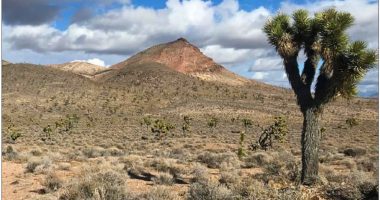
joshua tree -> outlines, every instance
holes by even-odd
[[[244,118],[243,120],[242,118],[242,122],[245,129],[245,133],[247,133],[249,127],[250,128],[251,128],[253,124],[253,123],[251,119]]]
[[[184,135],[186,132],[186,131],[190,131],[190,121],[193,119],[188,116],[184,116],[183,118],[184,124],[183,122],[182,129]]]
[[[370,68],[374,67],[377,57],[377,52],[372,50],[368,50],[365,42],[361,41],[349,41],[349,36],[344,32],[353,24],[354,19],[350,13],[343,12],[339,12],[334,9],[329,9],[315,14],[312,18],[306,10],[296,10],[291,17],[285,14],[279,14],[267,21],[263,29],[268,38],[268,42],[274,47],[283,60],[284,67],[290,84],[295,94],[299,106],[304,118],[301,141],[302,149],[302,172],[301,179],[303,184],[308,185],[314,184],[318,177],[318,154],[320,138],[320,131],[319,124],[320,118],[326,104],[330,102],[339,96],[349,98],[356,95],[356,85]],[[305,54],[307,59],[304,63],[304,68],[300,74],[297,58],[302,49]],[[311,87],[318,67],[319,69],[319,74],[316,80],[315,88],[313,93]],[[320,67],[318,62],[322,63]]]
[[[218,120],[217,118],[213,117],[211,117],[207,123],[208,127],[210,128],[212,133],[213,133],[213,129],[217,126]]]

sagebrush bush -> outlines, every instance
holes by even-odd
[[[188,200],[231,200],[235,199],[234,195],[230,189],[223,185],[211,182],[205,183],[195,182],[190,185],[188,196]]]
[[[106,200],[126,200],[128,196],[126,189],[126,177],[120,174],[113,171],[109,171],[105,172],[99,172],[97,173],[93,172],[89,172],[85,174],[66,188],[59,198],[61,200],[78,200],[83,199]]]
[[[174,179],[172,175],[168,173],[162,172],[158,174],[158,176],[153,179],[153,181],[155,184],[164,185],[173,185],[174,183]]]
[[[33,157],[29,159],[27,163],[26,170],[27,173],[34,173],[36,171],[37,167],[42,165],[45,164],[44,168],[45,167],[48,167],[49,164],[48,161],[43,162],[45,161],[42,158],[38,157]]]
[[[208,164],[206,165],[210,168],[221,168],[219,167],[223,164],[221,163],[225,163],[228,165],[236,167],[234,168],[240,167],[240,161],[236,154],[230,152],[226,153],[217,153],[205,152],[198,156],[198,160],[203,163]]]
[[[132,173],[138,175],[142,173],[145,169],[144,168],[144,163],[140,157],[132,155],[131,155],[129,156],[128,156],[120,158],[120,162],[123,163],[124,163],[124,170]]]
[[[82,150],[83,155],[84,155],[88,158],[93,158],[100,157],[104,155],[106,151],[103,148],[99,147],[89,147],[91,148],[86,148]]]
[[[207,183],[209,180],[209,176],[208,171],[206,167],[199,164],[198,164],[193,167],[192,176],[193,174],[192,182]]]
[[[69,171],[71,167],[71,164],[70,163],[62,162],[64,163],[59,163],[58,168],[61,170]]]
[[[245,167],[261,167],[271,162],[273,159],[268,153],[264,152],[256,152],[252,154],[246,156],[244,160],[245,164],[244,163]]]
[[[19,155],[18,154],[13,148],[12,146],[8,146],[4,149],[6,150],[3,150],[2,155],[5,160],[9,160],[9,161],[18,159]]]
[[[173,193],[171,189],[163,186],[155,186],[148,192],[136,198],[136,200],[138,199],[139,200],[143,199],[144,200],[178,200],[180,199],[177,195]]]
[[[63,181],[55,174],[48,174],[43,183],[44,186],[46,187],[47,191],[52,192],[56,191],[62,187],[63,183]]]

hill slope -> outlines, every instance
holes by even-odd
[[[2,64],[3,66],[6,65],[11,64],[11,63],[5,60],[2,60]]]
[[[66,62],[68,63],[58,64],[53,64],[48,66],[55,68],[56,68],[61,70],[70,72],[81,75],[86,77],[91,78],[97,73],[106,69],[105,67],[100,66],[85,62]]]
[[[124,61],[110,67],[110,69],[114,71],[121,70],[131,65],[147,63],[159,63],[168,67],[176,71],[184,74],[188,74],[192,76],[197,77],[203,80],[220,82],[232,85],[242,85],[248,83],[250,81],[229,71],[222,66],[216,63],[210,58],[206,56],[195,46],[189,43],[186,39],[180,38],[175,41],[154,46],[147,49],[135,55]],[[109,73],[109,71],[99,76],[101,80],[103,75]]]

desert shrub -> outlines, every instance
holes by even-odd
[[[366,158],[362,158],[364,159],[356,160],[357,168],[358,170],[368,172],[375,172],[377,169],[376,165],[376,161],[371,159]]]
[[[43,181],[43,186],[45,186],[47,190],[47,191],[52,192],[56,191],[60,188],[62,187],[63,183],[63,182],[60,178],[59,179],[57,175],[53,174],[48,174],[44,182]]]
[[[45,161],[41,158],[37,157],[33,157],[29,159],[27,163],[26,170],[27,173],[34,173],[36,170],[38,166],[39,166],[46,165],[42,167],[48,167],[49,164],[47,163],[48,161],[43,162]]]
[[[268,186],[267,188],[260,182],[251,178],[247,179],[245,179],[241,182],[236,183],[238,184],[233,185],[232,189],[234,193],[239,195],[240,199],[251,199],[249,198],[258,199],[270,199],[271,190]],[[262,197],[267,197],[265,198],[260,198]]]
[[[151,128],[151,132],[157,134],[155,135],[159,138],[162,138],[164,136],[173,129],[175,128],[175,126],[169,122],[163,119],[156,119],[153,124]]]
[[[357,119],[353,117],[349,118],[347,118],[345,122],[351,129],[353,126],[357,126],[359,123],[358,119]]]
[[[168,173],[164,173],[162,172],[158,174],[158,176],[153,179],[153,181],[155,184],[164,185],[173,185],[174,181],[174,179],[172,175]]]
[[[273,124],[266,128],[265,129],[261,127],[262,131],[262,132],[257,142],[251,144],[251,149],[254,150],[260,149],[267,150],[273,147],[273,141],[277,141],[281,143],[284,142],[285,138],[288,133],[288,129],[287,124],[285,117],[281,116],[278,116],[274,118],[274,120]]]
[[[342,186],[334,184],[335,185],[329,185],[325,187],[326,194],[328,198],[328,199],[335,200],[354,200],[363,199],[360,190],[356,187],[352,185],[348,185]]]
[[[93,172],[89,172],[85,174],[66,188],[59,198],[61,200],[74,200],[85,199],[108,200],[120,200],[127,199],[128,195],[127,196],[125,177],[115,172],[111,171],[101,172],[97,173]]]
[[[187,200],[231,200],[235,199],[233,192],[224,185],[219,184],[211,182],[205,183],[195,182],[190,185],[188,196]]]
[[[115,147],[110,147],[112,148],[107,149],[105,152],[106,155],[115,156],[121,156],[125,154],[124,151],[119,149]]]
[[[244,161],[245,163],[245,167],[261,167],[271,162],[273,159],[268,153],[264,152],[254,152],[254,153],[249,155],[245,157]]]
[[[175,200],[179,199],[172,191],[172,190],[163,186],[154,186],[149,192],[144,194],[136,199],[151,200]]]
[[[83,155],[87,157],[88,158],[94,158],[103,156],[105,154],[105,150],[103,148],[99,147],[89,147],[91,148],[86,148],[82,150]]]
[[[18,154],[13,148],[12,146],[7,146],[3,152],[2,151],[2,155],[5,160],[9,160],[9,161],[18,159],[19,155]]]
[[[235,166],[236,169],[239,164],[240,166],[240,162],[236,154],[230,152],[226,153],[220,153],[218,154],[209,152],[205,152],[198,156],[198,160],[203,163],[208,164],[206,165],[210,168],[220,168],[221,164],[224,162],[229,165],[234,166]]]
[[[222,170],[220,174],[220,177],[219,182],[223,184],[229,185],[237,183],[239,181],[240,181],[239,171],[235,169],[229,170]]]
[[[38,149],[34,149],[29,152],[34,156],[41,156],[42,154],[42,152]]]
[[[6,130],[6,132],[9,136],[10,142],[13,143],[20,137],[22,136],[21,132],[17,129],[16,130],[15,126],[12,124],[8,126]]]
[[[169,173],[175,177],[180,177],[181,175],[181,174],[186,170],[176,165],[172,162],[164,159],[155,159],[151,161],[149,165],[155,169],[156,170],[161,172],[165,172]]]
[[[216,127],[218,123],[218,119],[214,117],[212,117],[208,120],[207,125],[210,129],[213,134],[213,129],[216,128]]]
[[[199,164],[198,164],[196,165],[195,165],[192,172],[193,178],[192,177],[192,182],[207,183],[209,180],[209,176],[207,168]]]
[[[185,133],[190,131],[190,123],[192,119],[193,118],[191,118],[188,116],[184,116],[183,118],[182,131],[184,135]]]
[[[274,176],[280,175],[281,170],[282,166],[280,163],[275,161],[275,162],[268,163],[268,164],[264,166],[266,167],[264,167],[266,172],[270,175],[276,175]]]
[[[357,169],[356,162],[354,160],[347,158],[345,159],[334,162],[337,164],[343,165],[347,167],[347,168],[351,170],[355,170]]]
[[[144,170],[144,163],[140,157],[132,155],[129,155],[131,156],[124,157],[119,160],[121,161],[119,162],[124,163],[124,169],[125,171],[130,172],[137,175],[141,174]]]
[[[66,171],[70,170],[71,166],[71,164],[69,163],[62,162],[64,163],[59,163],[58,168],[61,170],[65,170]]]
[[[140,122],[141,127],[142,126],[145,125],[147,129],[147,131],[152,123],[152,120],[150,116],[146,116],[144,117],[143,118]]]
[[[300,165],[298,163],[294,162],[287,162],[285,165],[286,172],[285,173],[285,177],[290,181],[295,182],[299,182],[301,179],[301,174]]]
[[[176,148],[172,150],[169,154],[169,157],[172,158],[177,159],[182,161],[186,161],[191,159],[192,155],[191,154],[188,150],[184,149],[185,147],[183,148]]]

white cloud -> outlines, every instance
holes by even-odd
[[[83,60],[74,60],[70,62],[85,62],[96,65],[101,66],[106,66],[104,61],[100,59],[96,58],[91,58],[93,59]]]
[[[276,56],[269,56],[267,57],[263,57],[256,59],[253,65],[254,66],[251,66],[249,70],[253,72],[268,71],[274,71],[281,70],[283,67],[282,60],[280,57]]]
[[[223,64],[227,64],[239,62],[243,62],[247,57],[247,55],[251,53],[250,50],[246,49],[225,48],[224,48],[219,45],[209,45],[205,47],[200,50],[206,55],[212,58],[217,62]]]
[[[67,62],[68,59],[75,60],[75,56],[87,55],[86,58],[91,57],[97,58],[111,64],[121,61],[128,56],[155,44],[174,40],[180,37],[184,37],[199,47],[208,56],[212,58],[217,62],[231,67],[238,66],[246,66],[246,73],[254,73],[254,77],[268,83],[287,85],[283,79],[282,62],[280,58],[268,44],[262,28],[266,20],[275,13],[264,7],[260,7],[247,11],[240,9],[238,0],[224,0],[220,3],[215,5],[211,1],[193,0],[167,0],[165,8],[157,9],[133,6],[130,0],[100,0],[105,3],[110,2],[118,2],[123,4],[120,8],[109,10],[103,13],[70,25],[66,30],[59,30],[49,25],[31,26],[20,25],[16,26],[3,25],[3,45],[7,46],[7,50],[2,52],[5,57],[13,57],[17,60],[23,60],[31,62],[44,62],[60,60]],[[300,8],[307,9],[312,13],[333,6],[340,10],[351,12],[356,20],[354,26],[348,30],[352,39],[366,40],[371,48],[378,48],[378,11],[377,2],[365,0],[322,0],[320,1],[308,1],[304,4],[297,4],[290,1],[284,1],[278,10],[288,13]],[[378,80],[367,76],[361,84],[372,85],[377,84]],[[304,60],[304,55],[300,55],[299,61]],[[49,55],[45,60],[43,55]]]
[[[258,80],[262,80],[268,76],[270,74],[267,72],[255,72],[253,76],[252,75],[252,79]]]

